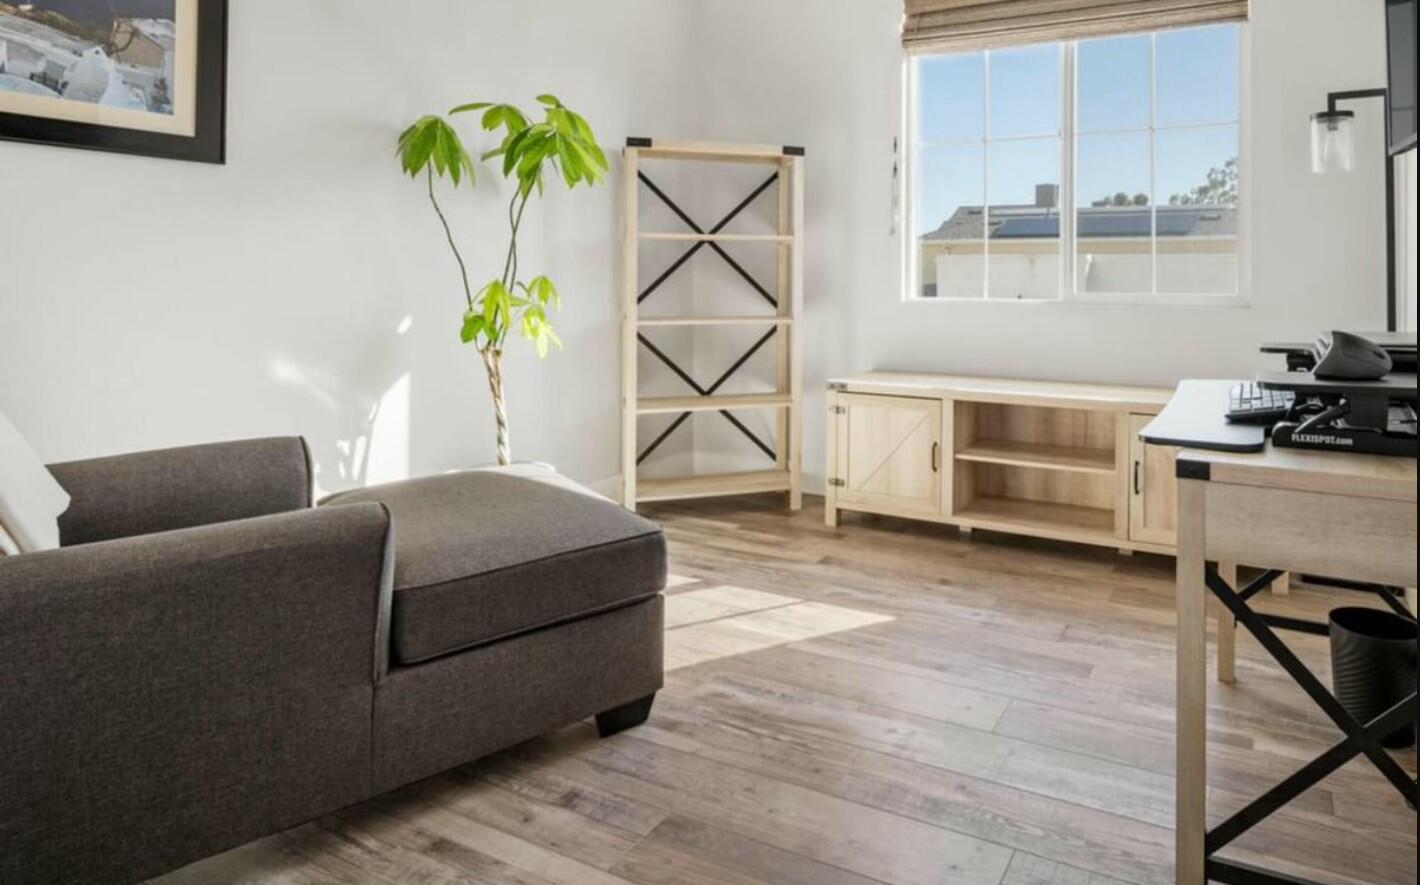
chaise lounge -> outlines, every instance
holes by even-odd
[[[0,559],[0,870],[3,883],[136,881],[331,812],[594,714],[604,736],[645,721],[662,679],[662,598],[667,566],[664,535],[657,526],[548,472],[471,471],[340,493],[312,507],[310,459],[302,439],[282,438],[217,444],[54,465],[49,469],[73,501],[60,520],[61,548]]]

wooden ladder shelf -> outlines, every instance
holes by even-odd
[[[624,150],[623,330],[622,335],[622,493],[624,505],[634,510],[639,502],[766,492],[787,493],[793,511],[802,507],[802,355],[799,322],[803,300],[803,152],[801,148],[630,138]],[[672,478],[638,479],[638,466],[695,412],[718,412],[774,462],[772,469]],[[773,313],[745,316],[640,317],[640,305],[703,247],[714,251],[775,309]],[[670,199],[642,169],[643,159],[758,164],[773,168],[772,174],[717,224],[704,229]],[[713,383],[703,386],[658,347],[646,332],[665,327],[750,327],[764,330],[753,346]],[[727,394],[717,392],[754,354],[773,341],[776,355],[776,387],[772,392]],[[642,346],[692,389],[684,396],[641,397],[637,364]],[[770,187],[777,184],[778,201],[777,233],[739,234],[724,232],[729,223]],[[757,248],[774,245],[778,254],[776,290],[763,286],[725,250],[728,245]],[[641,242],[683,242],[687,251],[665,271],[644,285],[638,272]],[[685,231],[646,231],[641,228],[640,198],[644,187],[685,223]],[[766,443],[733,414],[734,410],[773,410],[776,414],[774,444]],[[673,423],[643,447],[638,436],[639,415],[676,414]]]

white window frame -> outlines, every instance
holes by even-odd
[[[1251,221],[1252,143],[1250,128],[1250,82],[1251,30],[1246,23],[1239,23],[1238,110],[1237,121],[1218,121],[1162,127],[1157,126],[1157,31],[1146,32],[1151,39],[1150,123],[1148,129],[1101,130],[1090,135],[1146,131],[1150,134],[1151,194],[1157,201],[1157,133],[1237,125],[1239,181],[1237,211],[1237,287],[1234,293],[1160,293],[1156,291],[1129,293],[1076,292],[1075,288],[1077,261],[1075,186],[1078,171],[1075,154],[1078,84],[1075,74],[1079,40],[1061,41],[1061,178],[1058,202],[1061,208],[1060,273],[1058,296],[1041,298],[990,298],[989,241],[984,255],[985,279],[980,295],[941,295],[927,299],[920,295],[918,240],[921,232],[916,230],[916,173],[919,166],[918,91],[916,56],[905,57],[902,79],[903,161],[897,229],[902,232],[902,300],[917,304],[935,303],[1050,304],[1062,303],[1172,307],[1245,307],[1250,305],[1252,225]],[[1025,140],[1055,135],[1043,133],[991,139],[989,126],[991,89],[989,53],[984,64],[984,78],[983,191],[984,210],[989,213],[989,159],[991,143]],[[1151,234],[1152,289],[1157,290],[1158,262],[1157,235]],[[945,143],[974,144],[977,139],[961,139]]]

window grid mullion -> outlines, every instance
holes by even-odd
[[[1158,190],[1157,171],[1158,137],[1157,49],[1157,32],[1150,35],[1150,229],[1151,278],[1150,295],[1158,295],[1159,270],[1158,229]]]
[[[1076,147],[1075,143],[1078,108],[1076,41],[1068,41],[1063,49],[1060,187],[1058,196],[1061,238],[1059,247],[1061,251],[1060,261],[1061,275],[1058,297],[1062,301],[1074,296],[1077,276],[1077,228],[1075,210]]]
[[[990,168],[990,152],[992,141],[991,118],[992,84],[992,52],[986,50],[983,54],[984,76],[983,126],[982,147],[983,203],[982,253],[983,267],[982,300],[990,300],[990,282],[991,266],[990,253],[991,191]]]

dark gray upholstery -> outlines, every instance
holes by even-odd
[[[383,507],[372,505],[293,513],[0,559],[0,807],[0,883],[121,882],[144,878],[370,796],[372,674],[378,666],[380,616],[391,588],[386,563],[390,521]]]
[[[50,471],[73,499],[69,510],[60,517],[61,544],[65,546],[152,533],[295,510],[310,507],[311,483],[308,452],[302,438],[291,437],[239,441],[169,449],[49,465]]]
[[[520,632],[598,612],[661,592],[666,581],[665,537],[658,526],[607,501],[540,482],[489,471],[469,471],[342,493],[322,501],[322,506],[374,501],[388,506],[398,528],[392,632],[394,662],[406,664],[423,661]]]
[[[375,744],[375,792],[387,791],[657,691],[663,683],[663,599],[656,596],[636,604],[410,667],[397,667],[376,689]]]
[[[293,438],[206,446],[56,465],[53,472],[74,498],[58,550],[0,558],[0,884],[133,882],[338,810],[389,789],[582,718],[612,712],[606,721],[638,723],[662,681],[662,600],[666,549],[659,529],[609,503],[527,479],[489,474],[442,477],[338,496],[339,505],[309,509],[310,474],[303,442]],[[410,582],[407,644],[416,649],[482,644],[423,664],[390,665],[395,570]]]

